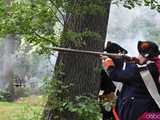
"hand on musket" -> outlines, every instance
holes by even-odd
[[[135,63],[135,64],[139,64],[139,59],[137,57],[126,57],[126,58],[121,58],[121,59],[124,59],[127,63]],[[100,55],[100,59],[103,60],[110,58],[111,60],[112,58],[108,57],[108,56]],[[121,55],[121,54],[118,54]],[[113,58],[114,59],[114,58]]]
[[[104,58],[102,55],[102,65],[105,70],[108,70],[108,68],[112,67],[116,66],[115,65],[112,59],[108,57],[105,56]]]

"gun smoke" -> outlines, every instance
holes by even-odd
[[[137,49],[137,45],[138,41],[148,40],[151,41],[155,41],[160,43],[159,38],[160,40],[160,34],[159,36],[160,28],[160,14],[155,10],[151,10],[150,8],[146,7],[137,7],[130,10],[130,9],[125,8],[121,5],[117,6],[113,4],[111,7],[109,22],[108,26],[108,30],[106,40],[114,41],[118,43],[129,51],[129,55],[133,56],[137,56],[138,54]]]

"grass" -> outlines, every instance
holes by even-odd
[[[38,96],[30,96],[32,97],[22,98],[20,99],[15,102],[11,103],[5,102],[0,102],[0,120],[39,120],[41,114],[43,110],[43,108],[45,101],[43,98],[44,97]]]

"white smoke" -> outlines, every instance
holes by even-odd
[[[140,40],[151,40],[159,42],[160,35],[159,37],[158,33],[160,29],[160,12],[159,14],[156,10],[152,10],[146,7],[137,7],[133,9],[129,10],[131,9],[124,8],[121,4],[119,7],[115,5],[112,5],[111,8],[109,22],[108,26],[108,30],[106,40],[114,41],[118,43],[123,47],[124,47],[128,50],[129,54],[130,55],[134,56],[138,55],[137,48],[137,42]]]
[[[5,37],[7,38],[0,42],[0,57],[1,55],[0,64],[0,89],[5,89],[7,88],[9,84],[9,80],[13,80],[11,81],[15,82],[15,79],[22,78],[25,82],[26,87],[30,86],[31,81],[32,82],[36,82],[34,83],[43,85],[42,84],[44,77],[48,76],[48,78],[51,78],[53,73],[52,70],[54,66],[56,59],[53,55],[49,56],[41,55],[36,54],[35,50],[34,52],[27,51],[29,50],[27,49],[31,49],[32,51],[32,47],[28,45],[30,44],[24,43],[27,45],[25,46],[22,44],[23,42],[16,48],[17,47],[13,45],[18,45],[13,43],[15,41],[14,38],[10,37]]]

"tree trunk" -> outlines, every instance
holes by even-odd
[[[56,66],[63,64],[63,68],[61,72],[62,74],[57,77],[56,75],[56,78],[66,85],[69,85],[70,83],[74,83],[70,90],[68,94],[67,94],[71,100],[73,100],[75,96],[85,95],[88,96],[97,96],[99,84],[98,85],[99,78],[99,74],[97,74],[96,67],[97,65],[100,61],[100,59],[94,56],[86,55],[82,54],[66,53],[59,53],[58,60],[57,58]],[[67,23],[65,23],[64,30],[64,32],[71,31],[75,32],[80,33],[87,31],[98,33],[101,37],[91,36],[83,36],[81,42],[81,46],[77,49],[89,50],[98,51],[102,51],[104,46],[105,38],[107,27],[109,15],[110,3],[104,4],[104,5],[108,14],[104,16],[99,14],[92,15],[90,14],[80,15],[72,14]],[[49,102],[48,103],[44,112],[44,114],[43,119],[48,120],[54,120],[54,111],[46,109],[50,106]],[[65,42],[61,45],[64,47],[75,48],[77,48],[77,47],[74,42],[67,40],[64,35]],[[64,120],[76,120],[75,116],[70,113],[66,112],[62,115]],[[77,0],[77,5],[81,5],[83,1],[84,0]],[[48,100],[49,101],[53,97],[49,97]],[[90,3],[94,2],[91,0]],[[67,15],[66,20],[69,16]]]

